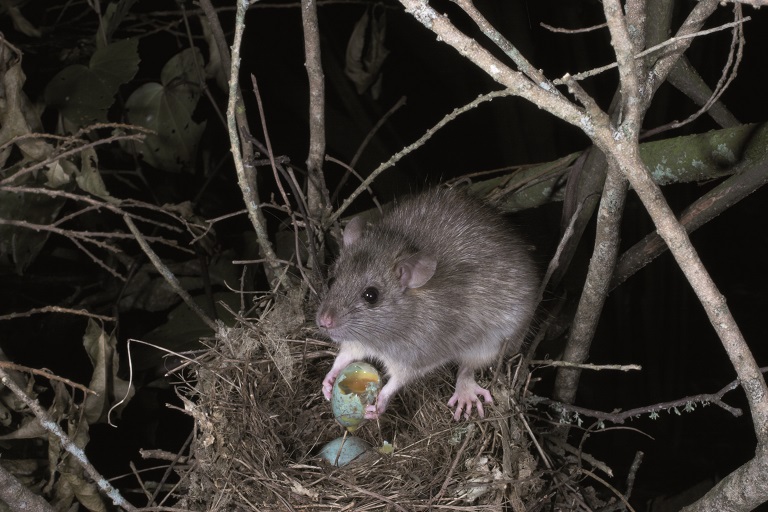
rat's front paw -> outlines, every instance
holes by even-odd
[[[377,420],[381,415],[377,408],[376,404],[366,406],[364,417],[367,420]]]
[[[339,372],[330,371],[325,377],[322,384],[322,391],[324,396],[326,400],[330,400],[334,383]]]
[[[374,420],[379,418],[386,410],[394,388],[385,386],[378,395],[376,403],[372,404],[366,406],[364,418],[368,420]]]
[[[464,383],[457,383],[457,387],[456,391],[447,403],[448,406],[452,407],[456,404],[456,409],[453,416],[454,420],[459,421],[464,412],[464,418],[468,420],[471,416],[473,406],[477,409],[480,418],[484,418],[484,410],[483,403],[480,399],[481,396],[486,403],[493,403],[492,397],[490,393],[487,389],[481,387],[472,380],[471,384],[461,385]]]

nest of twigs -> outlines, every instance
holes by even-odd
[[[195,435],[190,450],[190,462],[180,474],[184,489],[179,505],[190,510],[309,510],[313,511],[412,510],[535,510],[544,504],[552,511],[553,497],[566,487],[542,467],[539,454],[514,395],[517,357],[490,387],[496,404],[486,409],[485,420],[454,422],[446,401],[452,392],[454,369],[441,370],[410,386],[395,398],[381,421],[367,423],[353,434],[380,448],[386,440],[395,448],[389,455],[373,450],[343,468],[331,466],[317,455],[324,444],[345,432],[332,416],[330,405],[321,394],[320,385],[334,358],[334,344],[319,339],[313,326],[307,322],[302,301],[284,298],[261,311],[259,320],[242,319],[237,327],[221,327],[197,363],[194,378],[181,387],[187,409],[195,420]],[[489,370],[482,375],[480,382],[487,384],[493,373]]]

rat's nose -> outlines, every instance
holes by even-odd
[[[334,316],[331,312],[326,311],[322,311],[317,314],[316,322],[319,327],[329,330],[334,328],[336,322]]]

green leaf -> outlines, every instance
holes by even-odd
[[[204,67],[204,60],[201,52],[196,46],[182,51],[170,58],[161,71],[161,83],[165,86],[173,85],[180,82],[194,87],[199,95],[201,91],[199,86],[200,81],[203,77]]]
[[[134,39],[124,39],[126,40],[117,41],[103,48],[96,51],[90,59],[90,70],[104,83],[106,87],[116,92],[119,86],[130,81],[134,77],[138,70],[140,60],[138,54],[138,40]]]
[[[79,64],[69,66],[57,74],[47,85],[44,96],[47,105],[57,108],[61,115],[78,127],[107,120],[107,113],[114,101],[114,97],[120,85],[132,79],[138,69],[137,41],[123,40],[111,44],[95,52],[90,61],[89,67]]]
[[[78,126],[107,121],[107,111],[113,102],[113,96],[115,91],[111,91],[100,78],[87,67],[82,65],[72,65],[59,72],[51,81],[45,91],[45,101],[50,106],[56,107],[62,115]]]
[[[191,119],[200,97],[200,89],[195,82],[188,81],[192,75],[192,61],[199,56],[199,51],[192,52],[185,50],[171,59],[164,68],[162,74],[162,83],[148,83],[138,88],[126,102],[128,122],[154,130],[155,134],[147,136],[143,144],[138,145],[138,150],[146,162],[157,168],[172,171],[191,170],[200,138],[205,127],[205,123],[196,123]]]

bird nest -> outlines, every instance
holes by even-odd
[[[530,510],[547,503],[552,506],[553,489],[564,487],[541,469],[539,452],[515,398],[516,358],[490,384],[495,401],[483,420],[455,422],[445,402],[452,392],[452,369],[439,370],[398,394],[381,420],[367,422],[353,434],[365,440],[375,448],[344,467],[331,466],[317,455],[327,442],[344,434],[344,429],[333,418],[330,406],[320,391],[320,385],[334,358],[335,345],[319,339],[313,326],[306,325],[302,301],[283,299],[279,307],[266,307],[258,320],[241,319],[235,327],[221,326],[203,354],[198,357],[192,375],[179,388],[186,409],[196,422],[189,457],[190,463],[178,470],[182,490],[178,505],[190,510],[340,511],[389,510],[406,511],[429,510]],[[487,384],[493,373],[489,369],[479,382]],[[379,450],[387,441],[392,450]]]

